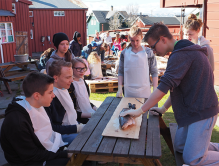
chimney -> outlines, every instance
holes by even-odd
[[[113,11],[113,6],[111,6],[111,11]]]

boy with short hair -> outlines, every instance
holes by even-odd
[[[61,133],[63,141],[68,143],[69,144],[72,142],[77,135],[77,133],[81,131],[84,126],[84,124],[78,124],[77,119],[77,113],[75,109],[74,110],[74,105],[68,91],[72,82],[73,82],[73,75],[72,64],[71,62],[67,62],[63,60],[58,60],[60,61],[53,61],[51,65],[49,67],[49,71],[48,75],[49,75],[54,78],[54,84],[53,91],[55,95],[49,107],[45,107],[45,109],[51,121],[52,126],[54,131]]]
[[[172,105],[176,121],[178,125],[175,138],[174,147],[178,152],[183,153],[184,162],[189,165],[204,166],[219,166],[219,144],[210,142],[212,131],[217,119],[219,110],[218,107],[218,101],[216,93],[214,89],[214,78],[212,69],[207,57],[207,49],[194,44],[188,40],[181,40],[179,41],[175,40],[165,25],[161,23],[155,23],[149,30],[145,36],[145,40],[150,46],[152,50],[160,56],[165,56],[167,52],[172,52],[169,57],[169,58],[165,74],[161,78],[159,86],[150,96],[144,105],[140,109],[127,111],[122,116],[129,114],[137,117],[144,113],[150,109],[150,113],[154,115],[159,115],[154,110],[162,114],[166,112],[168,108]],[[168,91],[170,89],[170,96],[162,107],[153,107]]]
[[[6,159],[10,165],[44,165],[46,160],[46,165],[66,165],[68,161],[68,155],[66,151],[60,151],[66,143],[62,142],[61,134],[53,131],[51,125],[50,120],[45,111],[43,106],[49,106],[51,102],[54,97],[53,91],[53,87],[54,79],[47,75],[40,73],[36,72],[32,72],[24,79],[23,84],[23,89],[25,96],[18,97],[10,104],[6,110],[5,119],[2,126],[1,133],[1,145]]]

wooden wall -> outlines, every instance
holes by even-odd
[[[65,10],[65,16],[54,16],[54,8],[53,10],[49,9],[45,10],[35,9],[30,9],[30,11],[33,11],[33,17],[30,17],[30,27],[33,31],[33,39],[29,39],[31,40],[31,47],[33,52],[42,52],[48,48],[50,47],[54,47],[52,40],[55,33],[62,32],[66,33],[68,36],[70,41],[72,40],[74,32],[77,31],[81,33],[81,41],[84,47],[85,44],[86,46],[86,16],[85,9],[76,9],[72,10],[66,9],[58,9],[61,11]],[[43,44],[41,41],[41,36],[46,36],[45,41]],[[50,41],[48,41],[47,36],[50,36]]]
[[[214,72],[215,82],[216,85],[219,85],[219,9],[219,0],[208,0],[207,9],[207,27],[210,29],[206,29],[206,38],[211,41],[211,47],[212,47],[214,52],[215,70]]]
[[[12,0],[0,0],[0,9],[5,10],[11,11],[12,9]]]

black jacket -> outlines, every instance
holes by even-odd
[[[15,102],[13,103],[8,105],[8,107],[6,110],[5,119],[2,126],[1,131],[1,145],[4,152],[5,157],[9,164],[14,166],[35,165],[43,165],[44,160],[45,161],[52,160],[58,158],[67,158],[67,151],[63,151],[55,153],[54,153],[50,151],[46,150],[39,140],[37,136],[35,135],[33,125],[28,113],[24,108]]]
[[[75,125],[65,125],[67,126],[62,125],[62,123],[64,116],[66,112],[65,108],[64,108],[56,96],[51,103],[52,104],[48,107],[45,107],[45,109],[50,119],[52,126],[53,130],[59,133],[64,134],[68,134],[77,133],[77,126]]]
[[[73,84],[71,84],[69,89],[68,90],[69,93],[74,104],[75,111],[76,110],[80,109],[79,108],[78,102],[75,94],[76,94],[75,88]],[[81,118],[81,113],[82,112],[77,112],[78,115],[80,115],[77,119],[78,122],[85,124],[87,123],[89,119],[87,118]],[[90,96],[89,88],[88,85],[84,79],[84,81],[85,85],[87,89],[88,95]],[[92,108],[94,107],[94,104],[90,103]]]
[[[69,42],[71,43],[70,44],[69,47],[72,52],[73,53],[75,57],[80,57],[81,56],[82,44],[79,44],[77,40],[77,37],[81,37],[81,34],[78,32],[76,30],[73,36],[73,40]]]

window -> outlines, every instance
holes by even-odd
[[[16,8],[15,3],[12,3],[12,13],[16,14]]]
[[[2,43],[14,42],[13,29],[12,23],[0,23],[0,35],[2,38]]]
[[[54,16],[65,16],[65,12],[63,11],[54,11]]]
[[[95,25],[93,23],[93,20],[91,20],[91,25]]]
[[[29,17],[33,17],[33,11],[29,11]]]
[[[96,25],[96,20],[93,20],[93,25]]]

